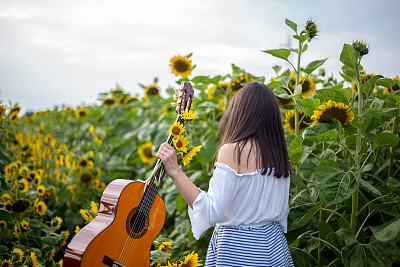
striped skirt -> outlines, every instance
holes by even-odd
[[[285,236],[279,223],[274,222],[263,226],[254,228],[244,227],[235,227],[219,226],[215,227],[208,249],[207,253],[205,266],[209,267],[214,266],[222,267],[223,266],[247,266],[290,267],[294,266],[292,260]]]

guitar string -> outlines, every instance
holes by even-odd
[[[118,262],[122,264],[125,263],[125,260],[130,260],[131,258],[130,256],[136,248],[137,243],[138,239],[135,239],[130,237],[131,235],[135,235],[135,233],[140,233],[139,230],[140,224],[136,222],[139,222],[145,218],[142,217],[147,217],[143,214],[147,213],[142,210],[147,208],[150,203],[148,198],[150,198],[152,193],[155,193],[151,191],[151,188],[147,187],[147,188],[141,202],[142,204],[141,206],[140,203],[136,212],[139,216],[135,217],[134,223],[133,224],[129,232],[122,251],[118,260]],[[158,173],[158,170],[155,174],[155,177]],[[147,194],[145,193],[148,192]]]
[[[139,216],[135,218],[133,225],[131,228],[130,233],[134,232],[135,233],[139,232],[140,224],[136,223],[144,219],[145,220],[147,219],[156,196],[162,182],[162,179],[159,180],[159,185],[154,188],[151,186],[156,178],[160,177],[160,175],[165,176],[165,171],[164,167],[159,159],[157,162],[158,163],[160,162],[161,166],[157,171],[150,181],[145,193],[148,192],[148,194],[143,197],[143,209],[149,209],[145,212],[138,212]],[[138,239],[130,240],[130,235],[128,235],[125,250],[123,253],[125,257],[120,258],[122,259],[129,258],[130,254],[135,250],[138,243]],[[176,120],[183,124],[184,120],[182,118],[179,114]],[[172,135],[170,135],[167,141],[171,146],[172,143]],[[159,164],[155,164],[157,169]]]
[[[125,258],[131,259],[130,256],[136,248],[137,242],[138,244],[138,239],[131,240],[130,236],[132,232],[135,233],[139,232],[140,224],[136,224],[144,219],[145,220],[147,219],[153,205],[163,179],[163,176],[165,176],[165,171],[164,167],[161,162],[161,166],[160,167],[150,181],[146,189],[144,194],[148,191],[147,199],[145,195],[144,195],[142,199],[144,208],[148,208],[148,211],[142,213],[140,209],[140,203],[137,211],[136,211],[139,216],[135,217],[135,219],[129,233],[126,241],[125,242],[123,250],[120,255],[119,261],[125,261]],[[160,173],[162,177],[158,179],[158,185],[153,190],[151,186],[155,179],[159,177]],[[184,120],[179,113],[175,122],[180,122],[184,125]],[[170,134],[167,141],[172,146],[172,135]],[[158,160],[155,168],[157,168],[159,164],[160,160]],[[144,221],[143,227],[146,226]],[[126,252],[124,251],[129,250]],[[137,230],[137,232],[134,231]]]
[[[137,239],[131,237],[132,233],[134,235],[135,233],[140,234],[141,221],[145,220],[143,224],[143,228],[147,226],[145,222],[149,215],[162,182],[163,178],[159,176],[165,176],[165,171],[164,167],[160,161],[158,160],[155,168],[158,168],[158,165],[161,164],[160,168],[156,172],[148,184],[145,191],[141,202],[143,207],[141,207],[140,203],[136,212],[138,216],[136,216],[124,245],[123,249],[118,260],[121,264],[127,260],[131,259],[131,255],[136,248],[138,243],[138,241],[141,237]],[[184,123],[184,121],[180,115],[177,116],[176,122]],[[167,141],[171,146],[172,143],[172,135],[170,135]],[[158,181],[158,186],[152,186],[156,177]]]

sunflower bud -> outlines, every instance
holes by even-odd
[[[369,52],[369,46],[366,42],[358,40],[354,41],[353,40],[352,46],[360,55],[361,57],[368,54]]]
[[[316,23],[310,19],[306,22],[305,30],[308,35],[310,39],[312,39],[316,37],[318,33],[318,27]]]

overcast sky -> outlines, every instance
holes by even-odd
[[[358,38],[370,42],[370,53],[362,60],[366,71],[390,77],[400,75],[400,37],[399,33],[400,19],[400,0],[340,0],[300,1],[278,0],[274,1],[248,0],[73,0],[66,1],[50,0],[0,0],[0,98],[4,104],[19,103],[24,110],[42,110],[63,104],[74,106],[95,103],[99,93],[115,88],[117,83],[128,93],[143,95],[143,90],[137,83],[150,85],[155,77],[159,77],[159,85],[163,90],[170,85],[175,87],[175,76],[170,73],[169,61],[172,56],[193,53],[192,60],[197,66],[192,75],[223,75],[231,73],[231,62],[257,76],[273,77],[272,65],[283,63],[260,51],[284,47],[292,31],[284,24],[286,18],[296,22],[302,29],[309,17],[316,21],[321,31],[317,39],[312,41],[304,57],[304,66],[312,60],[330,57],[324,66],[328,73],[338,76],[341,65],[339,57],[343,44]]]

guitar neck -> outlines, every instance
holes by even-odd
[[[157,187],[155,188],[153,186],[153,189],[156,189],[158,191],[161,185],[166,173],[165,174],[165,169],[163,164],[159,158],[156,163],[152,173],[154,173],[149,182],[148,186],[153,184]],[[173,146],[173,136],[174,135],[170,134],[169,135],[166,142],[172,146]],[[179,122],[182,124],[184,124],[184,119],[181,117],[183,116],[179,114],[176,119],[175,122]]]

